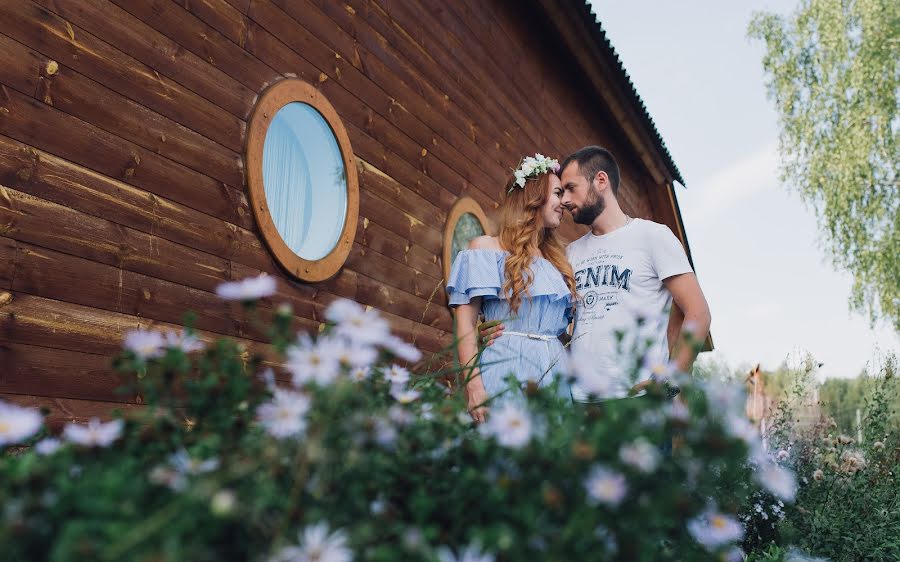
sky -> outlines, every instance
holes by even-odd
[[[713,318],[712,332],[716,349],[710,356],[735,368],[760,363],[764,369],[775,369],[784,361],[808,350],[822,365],[819,378],[856,376],[877,353],[900,349],[900,337],[885,321],[871,327],[867,316],[849,311],[850,274],[833,270],[819,241],[815,211],[779,179],[778,124],[773,104],[767,97],[762,66],[763,44],[746,38],[746,30],[753,12],[761,10],[786,14],[793,10],[794,1],[650,0],[591,0],[592,6],[688,185],[675,187],[699,282],[709,302]]]

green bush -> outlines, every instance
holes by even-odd
[[[553,388],[510,385],[509,393],[494,400],[488,424],[473,428],[459,393],[448,393],[445,378],[460,373],[435,370],[413,348],[387,333],[384,319],[346,300],[329,307],[330,326],[314,338],[289,334],[290,312],[282,309],[270,332],[284,365],[271,369],[229,339],[203,345],[188,332],[181,334],[132,333],[115,365],[123,372],[136,374],[132,391],[144,397],[146,407],[106,425],[68,426],[57,443],[34,424],[33,413],[0,403],[0,446],[29,445],[28,450],[0,455],[0,547],[4,560],[370,560],[374,561],[603,560],[651,561],[739,559],[734,547],[744,534],[735,514],[759,488],[746,465],[747,457],[759,458],[758,440],[742,416],[743,396],[732,387],[681,380],[683,403],[669,400],[661,383],[645,396],[605,405],[576,406],[557,398]],[[755,470],[774,492],[791,497],[791,474],[763,460]],[[414,376],[394,362],[398,356],[413,361]],[[679,444],[670,455],[662,447],[675,433]]]
[[[808,551],[835,561],[900,561],[900,438],[897,427],[890,423],[892,404],[898,393],[895,356],[889,354],[878,371],[869,377],[863,428],[863,442],[859,443],[847,434],[836,434],[837,426],[833,419],[823,418],[813,425],[799,425],[790,407],[782,407],[770,434],[770,446],[783,454],[800,477],[796,503],[786,508],[786,515],[777,527],[778,540],[785,544],[794,544]],[[804,387],[802,379],[795,388]]]

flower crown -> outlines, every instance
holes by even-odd
[[[519,166],[514,172],[515,180],[508,190],[510,194],[514,188],[524,188],[527,179],[532,179],[549,172],[558,173],[560,166],[557,159],[547,157],[538,153],[533,156],[527,156],[522,159]]]

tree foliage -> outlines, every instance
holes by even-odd
[[[895,0],[802,0],[795,12],[785,18],[771,13],[756,13],[749,27],[749,37],[764,40],[766,51],[763,61],[769,93],[779,110],[783,181],[797,191],[821,218],[822,244],[835,267],[853,275],[851,307],[868,313],[872,321],[883,317],[900,331],[900,194],[897,170],[900,162],[898,102],[900,87],[900,4]]]

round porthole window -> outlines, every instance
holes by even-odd
[[[358,182],[348,137],[335,111],[316,89],[303,81],[291,79],[279,82],[264,93],[255,109],[248,134],[247,157],[250,198],[262,236],[280,264],[297,277],[309,281],[321,281],[334,275],[344,263],[353,243],[358,215]]]
[[[459,252],[467,248],[470,241],[474,238],[490,233],[490,224],[480,205],[473,199],[469,197],[463,197],[456,202],[451,209],[444,229],[443,250],[443,268],[444,278],[448,279],[453,260]]]

